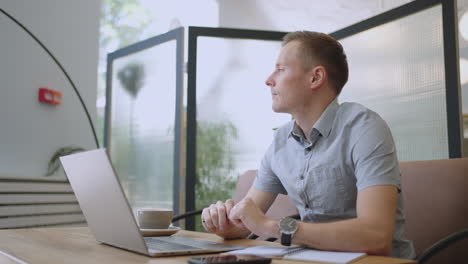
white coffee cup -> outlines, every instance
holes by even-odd
[[[173,215],[173,211],[169,209],[151,208],[141,208],[136,210],[136,217],[138,224],[141,229],[167,229],[171,223]]]

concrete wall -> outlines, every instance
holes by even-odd
[[[4,15],[0,13],[0,173],[0,177],[39,177],[45,175],[50,157],[59,148],[71,145],[91,149],[96,147],[89,123],[74,91],[64,75],[53,61],[37,43],[19,27]],[[0,0],[0,7],[22,23],[52,52],[68,73],[81,94],[93,118],[96,112],[96,94],[100,1],[96,0],[65,1],[49,0],[34,1],[20,0]],[[37,101],[39,87],[46,87],[61,92],[63,96],[62,104],[57,106],[47,105]],[[63,177],[61,170],[55,177]]]

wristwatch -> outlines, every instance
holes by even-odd
[[[279,230],[281,234],[281,244],[285,246],[290,246],[293,235],[294,235],[298,228],[298,223],[296,219],[289,217],[283,217],[279,222]]]

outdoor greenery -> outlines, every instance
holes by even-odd
[[[103,47],[109,46],[113,43],[117,43],[116,48],[121,48],[139,41],[147,28],[149,27],[152,22],[151,14],[140,4],[138,0],[103,0],[102,5],[100,41],[100,46]]]
[[[99,41],[100,47],[100,51],[98,79],[98,98],[103,98],[105,94],[106,65],[107,54],[116,50],[137,42],[147,37],[148,31],[153,20],[151,14],[142,6],[138,0],[103,0],[102,5],[100,27],[100,37]],[[98,114],[97,122],[98,132],[98,137],[102,146],[104,135],[104,116]]]
[[[153,138],[136,138],[132,141],[131,130],[128,126],[134,126],[130,123],[121,122],[113,124],[112,137],[112,156],[117,172],[132,203],[140,199],[141,194],[145,194],[145,199],[167,199],[172,191],[172,178],[166,177],[162,183],[161,178],[146,172],[156,171],[160,174],[172,173],[173,144],[169,142],[163,142]],[[232,197],[237,178],[233,173],[236,166],[234,156],[235,152],[233,143],[237,138],[237,130],[231,122],[227,121],[218,123],[199,121],[197,126],[197,157],[196,172],[197,176],[196,189],[196,208],[202,208],[218,200],[225,200]],[[150,32],[154,25],[152,16],[138,0],[103,0],[102,6],[100,42],[100,65],[105,65],[107,54],[114,51],[152,36]],[[105,80],[106,76],[105,67],[100,66],[99,71],[98,99],[105,95]],[[98,116],[99,137],[102,143],[104,122],[103,116]],[[156,184],[167,186],[167,193],[155,193],[151,189]],[[125,88],[135,97],[138,93],[137,85],[130,85],[131,89]],[[134,70],[139,67],[129,66],[129,70]],[[196,229],[202,230],[199,222]],[[131,167],[136,169],[133,173]],[[136,84],[138,80],[132,80]],[[165,198],[159,197],[164,194]]]
[[[235,167],[233,144],[236,140],[238,136],[236,127],[230,122],[221,122],[217,123],[205,121],[197,121],[197,139],[196,162],[196,208],[201,209],[219,200],[223,201],[232,198],[233,192],[238,178],[230,176]],[[204,230],[198,218],[196,218],[196,230],[200,231]]]

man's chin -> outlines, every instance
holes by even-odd
[[[285,111],[286,110],[279,107],[272,106],[272,108],[273,112],[278,113],[288,113]]]

